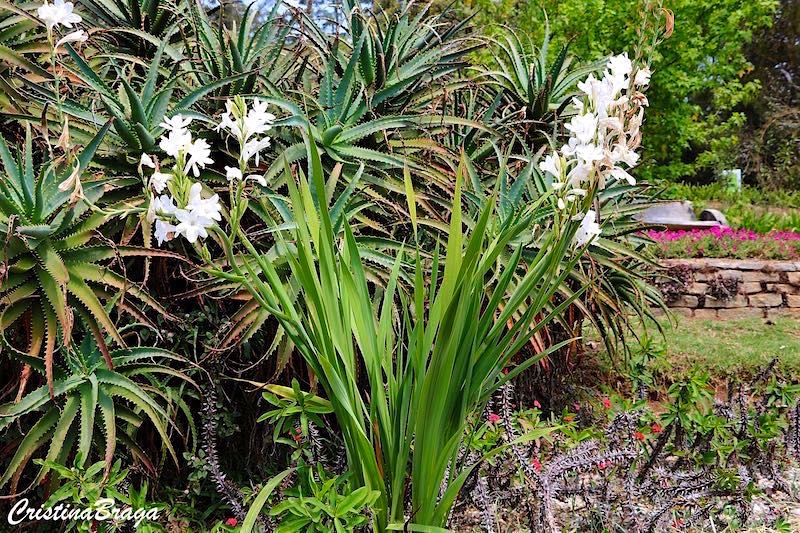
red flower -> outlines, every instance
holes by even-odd
[[[501,419],[502,418],[498,415],[494,413],[490,413],[488,416],[488,421],[491,423],[495,423],[500,421]]]
[[[504,375],[508,375],[509,371],[508,369],[503,369],[503,371]]]
[[[541,405],[539,401],[535,399],[533,403],[534,407],[541,409]]]
[[[597,465],[598,469],[600,470],[604,470],[608,465],[609,464],[605,461],[600,461]]]
[[[634,434],[635,439],[640,441],[644,441],[645,439],[645,435],[641,432],[640,431],[636,431]]]
[[[602,403],[605,409],[610,409],[611,407],[611,402],[609,398],[606,397],[602,399]]]
[[[661,433],[663,429],[662,426],[657,423],[654,423],[651,427],[651,431],[656,434]]]
[[[542,468],[542,465],[538,458],[539,457],[533,457],[531,461],[533,467],[536,472],[541,472]]]
[[[238,525],[238,521],[236,518],[232,517],[230,518],[228,518],[225,523],[227,526],[234,527]]]

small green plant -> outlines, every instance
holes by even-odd
[[[107,518],[99,522],[102,526],[102,531],[109,533],[126,530],[133,526],[138,533],[160,533],[166,531],[159,522],[159,517],[165,508],[165,504],[155,504],[147,500],[148,486],[146,482],[138,489],[130,486],[127,479],[129,471],[122,469],[120,460],[115,461],[110,469],[106,468],[105,462],[101,461],[84,468],[76,466],[69,468],[53,461],[36,459],[36,463],[52,472],[59,478],[60,486],[48,499],[42,507],[49,508],[66,503],[76,509],[102,509]],[[87,533],[97,531],[98,521],[78,519],[69,519],[65,529]]]
[[[54,463],[66,464],[75,447],[74,464],[81,469],[90,458],[96,434],[104,435],[104,463],[109,473],[118,443],[125,445],[151,472],[156,472],[153,463],[133,438],[134,432],[146,420],[152,424],[161,438],[164,446],[177,464],[177,457],[166,428],[175,424],[167,412],[167,404],[176,394],[166,380],[173,378],[194,385],[193,381],[185,374],[168,366],[166,362],[185,362],[183,358],[160,349],[142,348],[121,349],[108,354],[114,370],[109,370],[92,336],[86,334],[79,345],[72,345],[67,354],[65,368],[54,367],[52,389],[45,385],[27,394],[19,401],[0,405],[0,432],[38,412],[38,417],[19,444],[0,481],[0,488],[10,482],[14,493],[25,468],[35,453],[49,442],[49,448],[34,483],[41,481]],[[35,371],[46,374],[43,360],[28,356],[19,356]],[[159,375],[168,378],[162,381],[155,379]]]
[[[292,533],[298,531],[333,533],[352,532],[370,521],[370,506],[380,497],[380,492],[363,486],[355,488],[351,485],[346,475],[329,477],[318,464],[317,467],[305,466],[297,470],[298,482],[296,486],[286,492],[284,499],[270,510],[269,515],[280,518],[280,523],[276,529],[276,533]]]

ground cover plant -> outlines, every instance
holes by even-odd
[[[794,389],[788,380],[769,390],[782,401],[752,408],[775,423],[768,435],[738,434],[752,450],[754,441],[776,452],[750,457],[716,454],[701,472],[698,465],[719,443],[706,441],[710,424],[728,439],[731,420],[696,421],[713,415],[675,388],[679,423],[628,405],[618,415],[629,427],[660,423],[670,436],[657,449],[634,433],[602,439],[603,419],[579,427],[568,406],[544,385],[561,380],[586,347],[582,333],[589,324],[619,369],[641,354],[630,341],[664,304],[648,273],[658,265],[635,215],[652,202],[652,189],[637,179],[655,50],[674,30],[672,14],[657,1],[642,2],[633,42],[592,62],[577,61],[547,33],[535,44],[507,27],[490,40],[454,10],[409,4],[397,9],[369,9],[346,1],[336,8],[334,25],[291,3],[270,6],[141,0],[0,4],[0,164],[0,231],[5,237],[0,257],[0,510],[26,502],[92,507],[109,498],[141,517],[135,527],[123,517],[66,517],[63,527],[76,530],[217,531],[437,531],[460,528],[475,503],[488,518],[492,499],[527,508],[525,522],[537,529],[561,527],[554,505],[572,491],[561,478],[607,459],[615,468],[635,464],[647,471],[635,487],[649,511],[609,513],[613,524],[663,524],[667,512],[685,521],[699,511],[720,525],[731,501],[741,512],[751,499],[740,466],[783,476],[779,436],[793,434]],[[693,451],[680,464],[682,471],[725,489],[688,502],[651,494],[662,472],[687,442]],[[509,494],[488,494],[487,475],[501,468]],[[47,531],[52,523],[34,517],[26,527]],[[638,393],[646,369],[630,376]],[[707,399],[700,381],[685,386]],[[476,63],[483,52],[494,60]]]
[[[682,230],[650,230],[646,233],[655,243],[654,252],[665,258],[700,258],[704,257],[745,259],[750,258],[784,260],[793,260],[800,257],[800,233],[785,231],[774,231],[764,234],[760,234],[753,231],[720,226],[716,226],[708,229]]]
[[[800,257],[800,233],[789,231],[774,231],[764,234],[749,230],[735,229],[725,226],[717,226],[707,229],[681,230],[650,230],[646,233],[655,243],[654,250],[660,257],[669,258],[718,257],[736,259],[763,259],[792,260]]]

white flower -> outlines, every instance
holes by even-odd
[[[580,225],[575,234],[574,239],[576,246],[581,247],[587,244],[595,237],[601,234],[601,228],[596,222],[596,214],[594,210],[589,210],[583,218]]]
[[[217,221],[221,221],[221,207],[219,201],[219,196],[216,194],[206,200],[201,197],[202,186],[199,182],[195,182],[190,188],[189,199],[185,208],[203,218]]]
[[[593,168],[594,168],[592,164],[579,162],[569,173],[567,177],[571,186],[575,187],[580,185],[587,180]]]
[[[192,120],[192,117],[184,117],[179,114],[177,114],[172,117],[165,117],[159,125],[159,127],[163,128],[169,131],[178,131],[182,132],[188,127]]]
[[[177,157],[179,153],[187,148],[192,142],[191,135],[187,130],[179,129],[173,129],[166,135],[162,136],[159,145],[162,150],[168,155],[173,157]]]
[[[570,131],[577,140],[581,143],[588,143],[596,136],[598,123],[598,117],[592,113],[586,113],[586,114],[574,116],[569,123],[565,125],[566,129]]]
[[[220,122],[215,129],[216,131],[227,130],[237,138],[241,140],[242,136],[242,133],[238,123],[232,116],[232,115],[235,110],[233,101],[229,100],[226,103],[226,112],[221,115]]]
[[[635,75],[634,80],[634,84],[637,86],[641,86],[649,84],[651,76],[651,72],[649,68],[645,67],[638,70]]]
[[[211,151],[210,146],[205,139],[198,139],[186,146],[186,151],[189,156],[187,164],[187,168],[192,171],[195,177],[199,177],[199,170],[209,164],[213,163],[213,161],[210,157]]]
[[[618,78],[624,78],[630,75],[633,66],[631,61],[628,57],[626,52],[618,55],[610,57],[607,65],[613,77]]]
[[[266,179],[263,175],[253,174],[249,175],[245,178],[239,168],[226,166],[226,176],[229,181],[240,181],[244,179],[246,181],[254,181],[262,186],[266,187],[267,185]]]
[[[271,123],[275,120],[275,116],[267,111],[268,104],[260,100],[256,99],[253,103],[253,107],[247,114],[244,121],[245,125],[245,142],[251,135],[260,135],[271,129]]]
[[[267,111],[268,104],[266,102],[256,99],[251,109],[247,110],[246,105],[242,104],[243,109],[239,109],[234,101],[230,100],[226,101],[226,112],[221,115],[220,122],[216,128],[217,131],[226,130],[236,137],[241,146],[248,144],[254,135],[260,135],[271,129],[275,116]]]
[[[613,163],[623,162],[632,167],[636,165],[640,157],[640,155],[634,150],[630,149],[626,143],[620,142],[615,145],[611,153],[611,159]]]
[[[614,116],[610,117],[607,117],[601,120],[600,123],[602,127],[613,132],[622,132],[624,127],[622,122],[619,117]]]
[[[142,153],[139,165],[142,166],[146,166],[152,168],[156,168],[156,166],[151,156],[145,153]]]
[[[81,22],[82,18],[73,12],[73,3],[62,0],[55,0],[52,5],[46,2],[37,9],[37,15],[46,25],[49,32],[55,25],[62,25],[68,28],[72,28],[72,25]]]
[[[169,216],[174,215],[178,210],[176,206],[172,197],[163,194],[151,200],[151,205],[154,211],[154,212]]]
[[[613,167],[610,171],[611,175],[619,180],[625,180],[632,186],[636,184],[636,181],[634,177],[620,167]]]
[[[243,179],[243,176],[241,171],[239,168],[226,166],[225,168],[228,181],[239,181]]]
[[[89,36],[85,31],[81,30],[76,31],[72,32],[63,37],[56,43],[55,48],[58,48],[63,45],[68,43],[75,42],[86,42]]]
[[[591,73],[585,81],[577,83],[578,89],[585,93],[590,100],[594,110],[602,119],[607,113],[607,109],[614,101],[619,90],[611,79],[606,77],[601,80],[596,79]]]
[[[561,159],[555,152],[545,157],[543,161],[539,163],[539,167],[543,172],[547,172],[558,179],[562,174],[561,163]]]
[[[257,167],[259,165],[260,153],[262,150],[270,146],[270,137],[265,137],[261,139],[254,139],[246,143],[243,147],[241,157],[243,161],[248,161],[255,154],[255,163]]]
[[[164,221],[160,219],[156,219],[155,224],[155,236],[158,242],[159,246],[163,244],[163,242],[171,240],[174,236],[177,230],[176,226],[170,223]]]
[[[572,97],[572,103],[575,108],[579,114],[583,114],[584,112],[584,102],[580,99],[576,97]]]
[[[214,223],[211,220],[193,211],[189,211],[180,209],[176,213],[179,223],[175,228],[175,232],[182,235],[191,243],[195,243],[199,237],[204,238],[208,236],[206,228]]]
[[[605,155],[603,148],[594,144],[584,144],[576,147],[575,154],[580,161],[587,163],[592,163],[603,159]]]
[[[267,182],[265,176],[261,175],[254,174],[252,175],[248,175],[246,179],[249,180],[254,181],[265,188],[267,186]]]
[[[150,179],[149,184],[157,193],[161,193],[164,189],[169,181],[171,180],[172,176],[171,174],[158,172],[154,172]]]

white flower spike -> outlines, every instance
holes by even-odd
[[[56,26],[61,25],[67,28],[72,28],[74,24],[80,23],[82,19],[79,15],[73,12],[73,3],[62,0],[55,0],[51,5],[46,2],[37,9],[37,15],[45,24],[49,32]]]
[[[78,42],[82,43],[87,41],[89,36],[85,31],[81,30],[77,30],[77,31],[70,33],[63,37],[56,43],[55,48],[58,48],[65,44],[74,42]]]
[[[601,229],[599,225],[596,221],[596,214],[594,210],[588,210],[584,217],[582,218],[581,223],[574,237],[575,246],[582,247],[589,243],[597,236],[601,234]]]

